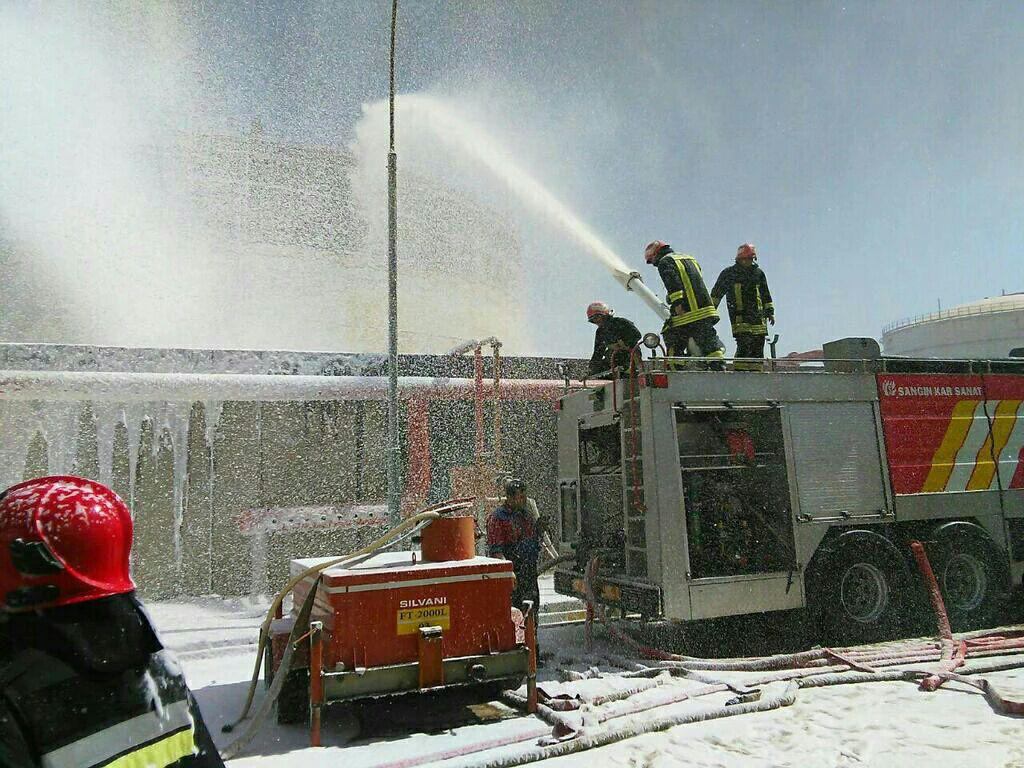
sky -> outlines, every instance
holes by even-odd
[[[840,336],[880,336],[883,325],[896,319],[1023,288],[1019,263],[1024,185],[1024,5],[980,2],[605,2],[400,1],[396,76],[400,93],[425,93],[455,103],[566,204],[660,293],[657,275],[642,262],[643,246],[655,237],[697,257],[710,284],[744,241],[754,242],[774,295],[781,353],[810,349]],[[188,112],[188,125],[241,130],[257,117],[270,138],[342,146],[351,142],[363,105],[386,97],[390,1],[351,0],[346,2],[202,2],[176,6],[175,29],[186,51],[178,84],[202,107]],[[587,355],[594,332],[583,317],[586,303],[602,298],[648,331],[659,328],[654,315],[557,229],[520,219],[525,277],[520,299],[540,354]],[[402,169],[402,130],[398,124],[398,154]]]

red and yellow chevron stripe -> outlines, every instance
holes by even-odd
[[[1024,488],[1024,377],[1013,375],[879,375],[880,403],[892,484],[896,494],[959,492]]]

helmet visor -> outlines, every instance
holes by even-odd
[[[64,571],[64,565],[57,559],[43,541],[28,541],[19,538],[11,541],[9,548],[13,566],[19,573],[25,576],[42,576]]]

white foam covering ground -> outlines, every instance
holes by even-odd
[[[952,682],[932,694],[920,691],[914,683],[892,682],[800,689],[792,707],[679,726],[588,751],[542,762],[552,766],[647,768],[766,768],[770,766],[817,768],[926,765],[931,768],[1024,766],[1024,748],[1020,720],[995,714],[980,693]],[[226,744],[232,736],[220,734],[220,726],[237,716],[251,672],[257,627],[266,605],[249,601],[213,598],[189,603],[164,603],[149,606],[167,644],[177,652],[217,743]],[[278,725],[271,718],[246,755],[229,763],[240,768],[370,768],[416,757],[437,755],[477,743],[547,730],[537,718],[517,717],[430,734],[410,732],[401,737],[348,743],[354,732],[353,720],[329,709],[322,748],[309,748],[305,727]],[[607,649],[623,655],[598,632],[597,657],[584,654],[582,626],[542,629],[541,646],[558,650],[538,677],[548,693],[571,692],[586,700],[652,681],[622,678],[622,671],[597,658]],[[684,702],[614,721],[615,726],[642,727],[650,718],[723,703],[732,694],[718,694],[693,702]],[[451,756],[430,766],[481,766],[521,747],[507,746],[460,758]],[[1010,694],[1024,697],[1024,670],[986,675]],[[699,684],[673,678],[629,698],[629,704],[664,696],[669,686],[682,690]],[[604,677],[559,684],[556,671],[559,666],[585,673],[598,665]],[[598,709],[583,705],[588,733],[608,726],[596,724]],[[777,692],[777,683],[763,688],[765,697]],[[535,746],[536,736],[524,745]],[[261,684],[256,696],[265,695]]]

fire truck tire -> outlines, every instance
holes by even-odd
[[[807,575],[808,605],[825,642],[846,645],[872,642],[897,636],[902,625],[908,601],[909,572],[905,561],[893,545],[881,535],[870,532],[850,532],[839,537],[830,549],[823,551]]]
[[[1008,579],[1002,564],[1007,560],[1005,556],[983,530],[975,526],[959,526],[942,531],[925,547],[940,589],[952,629],[957,632],[992,626],[997,621]]]
[[[309,717],[309,669],[303,668],[289,671],[277,700],[277,720],[279,724],[287,725],[308,723]]]

